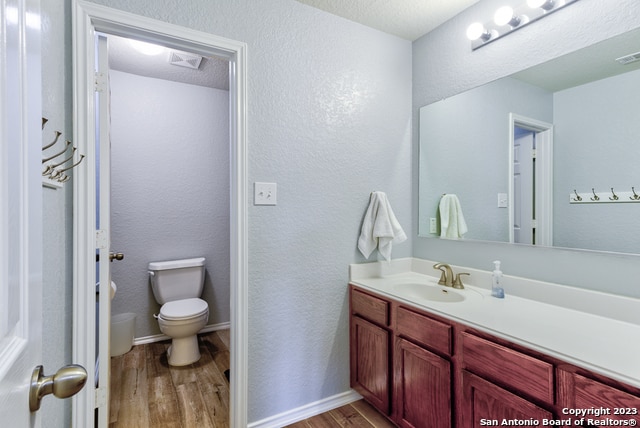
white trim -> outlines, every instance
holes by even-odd
[[[277,428],[289,425],[302,420],[318,415],[361,399],[363,397],[353,390],[332,396],[316,402],[308,404],[298,408],[290,410],[280,414],[249,424],[247,428]]]
[[[168,340],[172,338],[168,336],[163,334],[157,334],[155,335],[143,336],[138,338],[134,338],[133,345],[140,345],[158,342]],[[206,326],[197,333],[199,334],[208,333],[210,332],[228,329],[230,329],[230,322],[224,322],[226,323],[212,324]]]
[[[95,292],[93,287],[86,287],[95,281],[95,203],[95,151],[93,145],[95,130],[95,113],[93,101],[93,71],[95,55],[93,42],[96,31],[164,44],[169,47],[209,55],[214,54],[228,58],[230,63],[231,215],[231,253],[230,258],[231,270],[230,295],[231,317],[230,339],[231,369],[230,426],[234,428],[247,427],[248,365],[248,296],[247,153],[247,44],[98,5],[82,0],[74,0],[72,8],[73,17],[74,111],[74,138],[80,151],[86,154],[86,160],[75,173],[74,184],[74,310],[73,360],[94,372],[93,347],[95,324]],[[93,426],[93,413],[95,399],[92,388],[86,388],[74,401],[72,412],[72,427]],[[93,373],[87,373],[93,379]]]
[[[509,113],[508,164],[509,235],[509,242],[514,244],[514,186],[513,182],[514,166],[514,131],[516,126],[536,132],[536,186],[536,216],[537,220],[536,235],[536,245],[545,246],[551,246],[553,234],[552,226],[553,206],[553,125],[549,123],[519,115],[514,113]]]

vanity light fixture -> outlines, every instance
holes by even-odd
[[[529,24],[578,0],[526,0],[525,4],[515,9],[509,6],[500,7],[495,13],[493,22],[487,24],[475,23],[470,25],[467,30],[467,36],[472,42],[472,51]]]

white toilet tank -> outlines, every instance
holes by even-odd
[[[148,268],[153,293],[156,300],[159,304],[182,299],[193,298],[197,298],[201,296],[203,289],[205,274],[205,257],[169,261],[153,262],[149,263]]]

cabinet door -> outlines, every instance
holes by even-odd
[[[451,366],[450,362],[402,338],[397,338],[394,356],[395,374],[394,379],[395,413],[394,418],[400,427],[425,428],[450,428],[452,423],[451,400]]]
[[[524,421],[538,420],[539,426],[543,425],[543,420],[553,419],[553,415],[544,409],[483,379],[463,370],[462,374],[463,396],[461,401],[460,428],[474,428],[484,426],[501,426],[510,424],[502,422],[511,420]]]
[[[358,392],[370,403],[386,415],[390,414],[390,332],[356,316],[351,316],[351,348],[350,352],[351,386]]]

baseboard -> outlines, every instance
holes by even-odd
[[[349,391],[294,409],[288,411],[259,421],[248,424],[248,428],[278,428],[315,416],[361,399],[361,395],[353,390]]]
[[[136,338],[135,337],[133,341],[133,345],[139,345],[157,342],[171,339],[170,337],[163,334],[159,334],[157,335],[153,335]],[[221,323],[209,325],[206,326],[198,332],[198,334],[227,329],[231,328],[230,327],[230,322]]]

